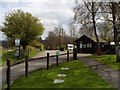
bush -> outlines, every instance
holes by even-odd
[[[32,46],[27,46],[26,49],[26,51],[22,50],[24,49],[21,49],[20,54],[21,58],[23,58],[27,55],[28,55],[32,52],[36,52],[36,48]]]
[[[27,46],[27,52],[29,53],[36,50],[36,48],[32,46]]]
[[[63,51],[64,51],[65,47],[64,45],[60,45],[60,50]]]
[[[39,48],[40,51],[43,51],[44,49],[44,45],[40,44],[35,45],[36,48]]]
[[[0,54],[2,54],[3,47],[1,45],[0,48]]]

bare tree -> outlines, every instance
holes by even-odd
[[[76,37],[76,28],[74,23],[73,22],[69,24],[69,28],[70,36],[75,37]]]
[[[48,37],[44,40],[46,41],[45,44],[44,44],[47,49],[58,49],[61,47],[59,46],[64,46],[64,47],[69,43],[73,43],[75,39],[75,38],[72,37],[68,35],[66,35],[65,31],[64,31],[62,26],[57,26],[59,27],[54,27],[54,30],[49,32]],[[54,41],[54,42],[53,43],[53,41]]]
[[[54,31],[50,31],[47,38],[44,40],[46,41],[45,44],[46,49],[57,49],[57,48],[59,45],[58,39],[59,39],[57,35],[56,35]],[[53,42],[54,39],[54,44]]]
[[[112,42],[114,39],[114,33],[112,27],[112,23],[111,22],[105,21],[106,22],[102,22],[98,24],[98,27],[99,31],[98,29],[99,35],[100,37],[104,40],[108,42]]]
[[[119,29],[120,21],[119,23],[120,19],[120,14],[119,16],[120,12],[119,14],[120,10],[120,1],[119,3],[113,2],[111,2],[112,6],[111,8],[112,12],[113,23],[114,33],[114,40],[116,48],[116,53],[117,61],[115,62],[120,62],[120,48],[119,41],[120,31],[120,27]]]
[[[64,38],[63,40],[65,33],[65,32],[62,26],[63,25],[59,25],[59,26],[54,28],[55,30],[54,29],[55,34],[59,37],[59,48],[60,46],[61,45],[62,45],[64,41]]]
[[[120,13],[120,1],[118,2],[111,2],[103,3],[102,8],[101,10],[105,12],[106,12],[108,13],[104,13],[103,17],[110,17],[106,20],[112,22],[113,26],[114,35],[114,39],[116,51],[116,55],[117,59],[116,62],[120,62],[120,53],[119,55],[120,48],[119,43],[120,29],[119,24],[120,26],[120,20],[119,19],[120,15],[119,11]]]
[[[79,36],[83,35],[84,34],[91,37],[92,35],[93,37],[93,28],[92,21],[91,21],[89,13],[87,9],[84,4],[79,4],[77,0],[76,0],[75,4],[76,2],[76,4],[74,8],[74,13],[75,13],[74,17],[74,21],[77,25],[78,32],[77,33],[81,34]]]
[[[76,23],[80,23],[85,25],[89,25],[92,26],[90,25],[92,22],[93,27],[93,31],[96,38],[97,44],[97,54],[100,54],[101,53],[101,49],[99,40],[96,28],[96,21],[98,17],[97,14],[98,16],[97,12],[98,12],[101,5],[101,3],[99,2],[84,2],[84,4],[79,4],[77,0],[76,3],[76,7],[74,9],[75,14],[75,18],[73,18],[79,22]]]

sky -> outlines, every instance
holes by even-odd
[[[72,22],[74,14],[73,12],[73,8],[75,4],[74,1],[76,0],[0,0],[0,25],[3,25],[4,17],[5,15],[14,10],[21,9],[22,11],[31,13],[32,15],[39,18],[43,25],[45,29],[43,34],[42,37],[44,40],[46,36],[47,37],[49,31],[51,31],[55,29],[53,28],[59,25],[62,25],[65,31],[69,32],[69,28],[68,25]],[[0,32],[0,40],[5,38],[3,34],[3,33]]]

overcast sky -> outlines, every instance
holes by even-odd
[[[75,6],[74,0],[0,0],[0,25],[2,25],[2,23],[4,20],[4,15],[14,10],[20,9],[26,12],[30,12],[31,13],[35,16],[38,17],[44,26],[45,30],[43,36],[42,34],[42,38],[45,38],[47,35],[49,31],[53,30],[54,27],[60,25],[62,25],[64,29],[68,32],[69,32],[68,26],[69,24],[72,20],[74,15],[73,10],[74,4]],[[2,33],[0,33],[0,40],[2,37]],[[3,38],[4,40],[4,37]]]

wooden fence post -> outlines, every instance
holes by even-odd
[[[58,55],[56,55],[56,66],[58,66]]]
[[[28,55],[26,55],[25,58],[25,77],[29,76],[28,75]]]
[[[49,53],[47,53],[47,71],[49,68]]]
[[[67,62],[69,62],[69,51],[67,51]]]
[[[8,58],[6,63],[7,65],[7,66],[6,79],[7,86],[7,90],[10,90],[10,60]]]
[[[73,50],[73,59],[76,60],[77,60],[77,49],[75,47]]]

